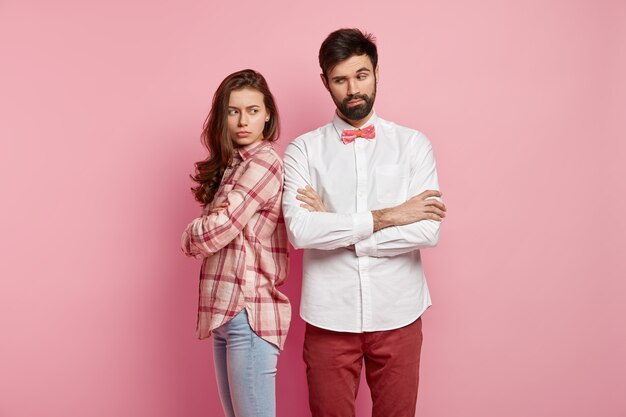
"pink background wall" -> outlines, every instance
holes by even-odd
[[[281,151],[292,138],[329,121],[334,107],[318,80],[317,51],[325,35],[339,27],[358,26],[378,35],[381,80],[376,108],[380,116],[423,130],[433,142],[448,210],[439,247],[423,254],[435,305],[426,313],[419,417],[626,417],[626,262],[624,257],[626,152],[626,1],[569,0],[383,1],[250,2],[161,1],[5,0],[0,2],[0,184],[3,195],[0,222],[0,417],[83,416],[221,416],[211,363],[211,344],[194,339],[198,263],[180,254],[179,235],[198,210],[189,193],[191,165],[204,155],[198,137],[213,92],[225,74],[250,66],[265,74],[277,98],[284,121]],[[279,416],[308,416],[304,370],[301,359],[303,322],[297,316],[278,368]],[[298,311],[300,254],[294,252],[291,278],[285,289]],[[359,417],[369,415],[368,391],[363,385],[358,405]]]

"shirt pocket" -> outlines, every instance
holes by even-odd
[[[389,205],[391,204],[396,205],[405,202],[407,198],[408,180],[408,176],[400,166],[396,165],[379,165],[375,167],[375,181],[376,195],[378,202]]]

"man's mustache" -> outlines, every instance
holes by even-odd
[[[346,97],[343,101],[344,104],[347,104],[349,101],[357,99],[361,99],[367,102],[369,101],[369,96],[361,94],[354,94],[356,95],[351,95]]]

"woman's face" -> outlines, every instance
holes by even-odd
[[[235,90],[230,93],[227,115],[228,121],[228,129],[229,135],[235,147],[245,146],[263,140],[263,131],[266,123],[270,116],[264,104],[264,97],[262,93],[257,90],[250,88],[244,88],[239,90]]]

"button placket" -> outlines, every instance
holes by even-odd
[[[357,138],[354,144],[357,181],[356,210],[359,214],[368,210],[368,195],[367,191],[368,187],[367,162],[367,156],[365,150],[365,139]],[[370,327],[372,318],[371,289],[369,271],[369,261],[368,257],[358,257],[358,264],[361,295],[360,304],[361,304],[359,321],[362,330]]]

